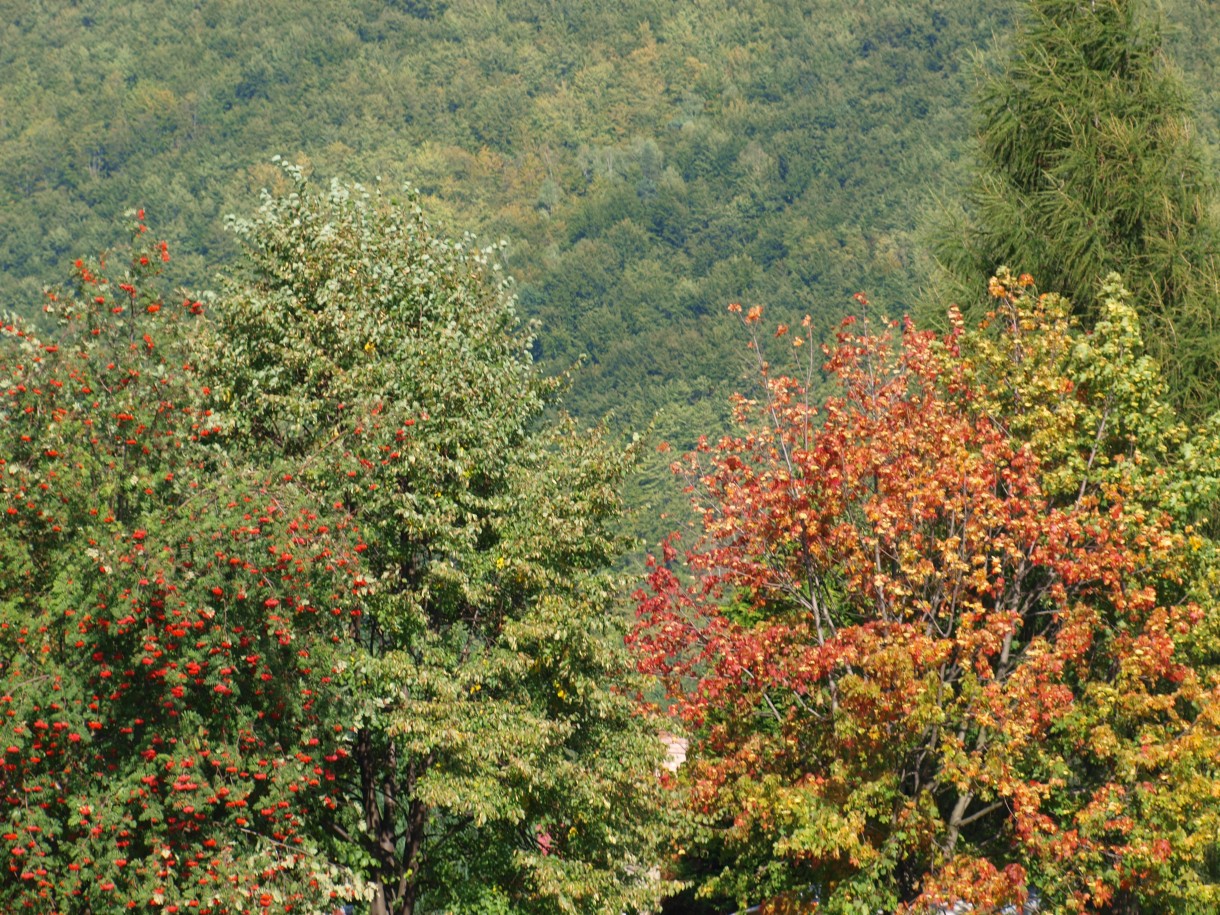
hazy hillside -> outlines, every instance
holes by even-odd
[[[702,374],[717,345],[697,319],[738,298],[789,308],[834,310],[859,286],[898,298],[912,275],[911,229],[920,199],[951,167],[968,124],[962,106],[969,52],[1002,24],[1003,3],[944,11],[932,2],[873,4],[863,13],[842,2],[733,4],[488,2],[265,2],[31,4],[5,2],[0,57],[6,88],[0,112],[1,262],[4,302],[25,309],[66,260],[109,240],[109,219],[128,206],[145,205],[153,222],[175,242],[182,280],[204,284],[233,251],[220,217],[253,207],[258,187],[276,179],[268,161],[276,154],[307,159],[318,173],[416,183],[453,227],[505,238],[527,310],[544,321],[543,355],[563,362],[584,351],[594,358],[576,400],[594,413],[630,400],[668,400],[640,383]]]
[[[739,298],[797,318],[807,310],[833,325],[859,288],[884,307],[898,310],[913,300],[920,271],[913,231],[922,209],[957,181],[971,124],[974,54],[1004,32],[1015,5],[1001,0],[848,4],[839,0],[682,3],[642,0],[613,4],[540,0],[344,0],[174,3],[163,0],[83,0],[71,4],[0,1],[0,307],[29,313],[69,259],[113,242],[112,219],[125,209],[144,205],[153,226],[173,243],[175,278],[196,288],[208,286],[236,250],[222,216],[252,210],[260,188],[279,180],[270,160],[277,154],[308,164],[316,174],[417,185],[430,211],[453,229],[509,241],[505,255],[526,313],[542,322],[537,354],[555,371],[588,354],[567,404],[590,418],[610,411],[636,427],[670,404],[660,432],[679,440],[721,405],[720,387],[739,374],[741,341],[723,306]],[[1166,10],[1174,47],[1192,86],[1211,89],[1208,10],[1175,1]],[[1203,106],[1200,123],[1210,139],[1217,121],[1212,107]]]

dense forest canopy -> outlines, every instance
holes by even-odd
[[[276,184],[273,155],[289,155],[323,175],[418,185],[429,209],[457,230],[509,241],[508,257],[526,313],[542,320],[541,356],[555,368],[589,355],[568,405],[592,417],[611,410],[638,426],[664,404],[711,406],[708,392],[741,372],[725,324],[700,320],[734,300],[761,302],[797,315],[813,310],[831,327],[859,287],[894,312],[911,306],[924,274],[913,232],[919,215],[961,178],[974,76],[972,53],[1008,32],[1015,9],[1005,3],[818,3],[674,4],[643,0],[623,4],[386,0],[300,4],[81,2],[64,5],[5,0],[0,25],[0,68],[7,88],[0,106],[0,306],[27,313],[64,262],[111,243],[110,224],[127,207],[143,204],[181,253],[174,279],[204,289],[237,253],[222,216],[243,211],[260,187]],[[1217,118],[1204,9],[1174,1],[1164,10],[1174,54],[1198,91],[1203,137],[1212,142]],[[692,423],[689,418],[668,423],[675,434]]]
[[[1015,11],[1010,4],[783,2],[673,4],[650,0],[614,4],[470,0],[324,0],[308,6],[287,2],[166,4],[147,1],[51,3],[0,2],[0,66],[6,90],[0,102],[0,307],[31,313],[44,286],[77,254],[109,246],[113,219],[141,203],[181,253],[172,278],[200,290],[237,254],[235,240],[223,231],[223,215],[247,210],[254,193],[278,180],[270,158],[283,153],[320,174],[418,185],[427,207],[456,230],[509,241],[508,258],[526,313],[543,321],[539,352],[555,368],[589,355],[568,404],[591,417],[611,410],[638,426],[663,404],[681,404],[686,414],[720,382],[737,379],[741,368],[724,322],[700,320],[734,300],[763,302],[783,312],[820,314],[830,327],[858,287],[894,312],[912,305],[923,273],[913,231],[920,212],[961,177],[974,75],[972,52],[1001,44]],[[1196,92],[1203,138],[1214,144],[1218,110],[1206,9],[1174,0],[1164,10],[1172,52]]]
[[[671,3],[637,0],[624,4],[517,2],[348,2],[239,4],[213,0],[196,4],[86,2],[44,5],[4,2],[0,60],[7,88],[0,112],[0,303],[27,312],[65,261],[109,244],[113,217],[141,203],[180,253],[174,279],[205,289],[236,253],[235,240],[223,231],[223,214],[248,210],[253,194],[278,180],[270,158],[283,153],[322,175],[417,185],[428,208],[456,230],[509,241],[508,256],[526,313],[542,320],[539,354],[557,369],[589,355],[568,402],[589,417],[611,409],[638,426],[661,404],[695,401],[740,371],[731,332],[716,316],[730,300],[757,301],[798,314],[811,309],[836,317],[857,287],[899,308],[912,298],[917,273],[912,231],[919,208],[938,179],[952,177],[970,124],[964,110],[971,83],[971,49],[985,45],[1012,13],[1007,4],[884,3],[861,8],[836,2]]]

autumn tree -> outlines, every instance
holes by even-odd
[[[826,355],[841,392],[817,407],[807,395],[816,370],[811,337],[778,330],[807,361],[799,375],[773,373],[764,360],[761,395],[735,400],[740,431],[694,453],[679,469],[691,475],[704,533],[683,560],[673,540],[653,561],[633,638],[640,665],[668,682],[673,711],[693,737],[682,780],[692,822],[683,852],[719,863],[701,890],[784,911],[923,913],[962,902],[990,912],[1037,897],[1046,912],[1213,912],[1220,898],[1206,863],[1217,832],[1215,547],[1189,521],[1216,496],[1219,440],[1213,427],[1192,436],[1165,404],[1157,363],[1143,355],[1137,313],[1116,277],[1105,285],[1092,334],[1079,334],[1062,298],[1034,294],[1030,279],[1003,274],[991,283],[993,311],[980,330],[967,330],[955,312],[943,338],[905,324],[848,324]],[[754,330],[762,319],[756,308],[744,320]]]
[[[329,824],[376,887],[371,910],[378,915],[424,912],[617,913],[647,908],[661,890],[653,865],[659,746],[654,727],[634,714],[633,703],[610,687],[631,680],[613,606],[616,578],[607,571],[621,546],[610,525],[620,506],[616,489],[628,458],[597,431],[582,431],[565,419],[543,428],[538,420],[556,385],[537,374],[495,254],[439,235],[425,221],[410,190],[396,196],[338,183],[319,191],[289,168],[290,194],[266,197],[254,219],[234,223],[247,251],[247,268],[222,290],[205,367],[225,447],[260,467],[289,455],[295,481],[359,525],[363,611],[347,632],[349,653],[335,668],[343,689],[353,698],[351,762],[340,778],[357,817]]]
[[[1220,293],[1216,264],[1217,234],[1209,212],[1214,192],[1192,124],[1191,106],[1181,80],[1166,60],[1157,26],[1141,0],[1031,0],[1011,42],[996,53],[1007,60],[986,71],[978,102],[978,170],[964,197],[964,211],[941,227],[932,249],[943,267],[939,300],[948,294],[965,303],[977,300],[978,279],[1005,264],[1032,272],[1045,287],[1065,294],[1088,321],[1100,317],[1094,306],[1101,280],[1112,271],[1122,272],[1144,324],[1149,351],[1164,363],[1171,399],[1199,416],[1220,405],[1213,382],[1220,351],[1220,334],[1215,326]]]
[[[335,864],[317,814],[338,807],[335,772],[348,754],[347,715],[330,670],[355,597],[359,538],[345,513],[333,511],[288,478],[233,463],[209,444],[219,427],[207,407],[191,345],[204,320],[199,301],[168,296],[155,275],[170,256],[166,245],[151,243],[138,213],[131,255],[77,261],[72,286],[47,297],[51,329],[43,333],[9,322],[0,331],[0,795],[5,866],[0,871],[0,909],[46,913],[145,911],[252,912],[331,911],[334,897],[353,898],[351,871]]]

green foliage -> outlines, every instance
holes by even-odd
[[[205,911],[329,911],[333,898],[370,900],[374,912],[620,913],[651,908],[666,885],[657,874],[660,747],[654,723],[636,714],[617,604],[623,583],[608,570],[623,546],[612,530],[630,452],[560,416],[544,428],[537,422],[556,384],[537,374],[494,254],[434,234],[409,191],[399,201],[340,184],[319,193],[288,168],[289,191],[234,226],[248,250],[248,265],[211,305],[165,298],[154,276],[170,259],[165,243],[137,245],[127,267],[78,262],[74,292],[52,294],[47,310],[62,323],[42,337],[11,323],[0,340],[5,399],[0,410],[0,496],[0,794],[6,801],[1,902],[6,910],[115,912],[145,905]]]
[[[602,430],[582,431],[562,417],[544,430],[536,422],[554,385],[535,371],[495,252],[441,238],[425,222],[413,193],[394,196],[337,183],[320,192],[289,167],[287,194],[266,197],[255,219],[234,224],[248,251],[248,268],[223,289],[203,368],[218,404],[221,443],[259,465],[287,456],[295,481],[350,515],[362,535],[363,613],[352,629],[341,681],[355,702],[350,798],[359,810],[355,833],[376,890],[373,912],[485,911],[490,907],[520,913],[619,912],[649,907],[663,887],[653,873],[659,797],[654,775],[660,752],[654,728],[619,691],[631,683],[613,603],[620,584],[607,570],[622,546],[610,528],[621,507],[617,490],[630,455],[617,452]]]
[[[968,51],[1009,30],[1010,4],[816,2],[670,4],[639,0],[614,5],[480,2],[291,2],[170,4],[89,0],[59,6],[0,1],[0,66],[7,92],[0,104],[0,305],[18,308],[35,301],[43,279],[79,250],[101,251],[112,216],[142,199],[176,246],[171,279],[201,289],[238,253],[220,218],[262,187],[285,189],[269,159],[282,153],[319,173],[414,181],[430,210],[487,238],[508,237],[505,264],[519,282],[524,313],[544,320],[535,354],[554,372],[589,357],[567,398],[568,407],[590,418],[612,411],[626,424],[645,426],[659,406],[671,408],[677,446],[686,448],[741,374],[730,336],[705,318],[731,301],[764,302],[777,314],[813,312],[822,327],[832,329],[856,288],[896,312],[915,304],[908,292],[923,272],[914,222],[929,193],[961,184]],[[1201,6],[1167,0],[1171,49],[1199,96],[1202,143],[1215,146],[1215,29]],[[1035,271],[1046,288],[1058,288],[1053,271],[994,257],[964,280],[971,295],[1001,260]],[[1116,266],[1138,287],[1131,265],[1119,263],[1088,275],[1092,284]],[[1162,130],[1131,145],[1163,143]]]
[[[519,283],[523,312],[543,322],[536,354],[554,372],[589,356],[566,399],[570,409],[596,419],[611,411],[626,425],[644,426],[660,406],[674,406],[684,448],[739,371],[730,335],[706,319],[732,300],[755,301],[798,315],[814,306],[828,328],[857,287],[902,308],[918,256],[911,234],[929,174],[951,180],[965,126],[957,114],[968,80],[958,61],[1007,16],[1000,0],[965,6],[930,1],[848,4],[837,0],[688,4],[641,0],[619,3],[338,0],[244,4],[87,0],[61,7],[0,1],[0,66],[7,92],[0,106],[0,303],[34,302],[43,277],[79,250],[101,250],[112,215],[142,200],[179,249],[171,278],[200,289],[238,255],[220,223],[261,187],[286,189],[269,159],[280,153],[322,174],[416,183],[429,210],[488,239],[510,238],[504,262]],[[41,226],[50,243],[34,242],[30,226]]]
[[[1220,336],[1214,326],[1220,291],[1216,268],[1217,234],[1210,212],[1212,188],[1190,117],[1191,108],[1179,76],[1166,63],[1159,32],[1137,0],[1105,0],[1087,5],[1063,0],[1034,0],[1012,42],[1011,57],[986,76],[979,99],[979,168],[959,219],[945,226],[935,249],[948,274],[943,285],[965,301],[977,298],[964,291],[1003,263],[1032,272],[1044,286],[1070,297],[1079,313],[1097,319],[1093,306],[1100,281],[1110,272],[1123,272],[1146,327],[1151,353],[1165,364],[1175,401],[1200,414],[1218,406],[1213,370],[1220,355]]]

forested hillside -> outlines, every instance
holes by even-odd
[[[258,189],[276,181],[272,155],[305,163],[318,176],[414,183],[451,230],[505,240],[525,311],[543,322],[538,352],[556,369],[588,354],[569,405],[590,417],[612,410],[637,427],[663,405],[690,405],[739,372],[725,322],[700,320],[737,298],[835,322],[857,288],[894,311],[910,305],[922,276],[912,232],[921,211],[961,177],[976,49],[987,49],[1016,12],[1005,2],[879,2],[860,8],[837,0],[691,4],[638,0],[608,6],[592,2],[393,0],[171,4],[143,0],[46,4],[6,0],[0,6],[0,306],[28,313],[68,259],[113,243],[112,222],[127,207],[142,205],[181,252],[172,276],[195,289],[209,288],[236,252],[222,216],[249,210]],[[1172,48],[1193,87],[1210,91],[1216,56],[1208,25],[1214,4],[1166,4]],[[1203,95],[1198,123],[1214,141],[1217,105]]]
[[[3,0],[0,11],[0,306],[28,313],[68,260],[113,243],[112,220],[139,204],[183,253],[172,276],[195,289],[208,288],[236,253],[222,217],[248,211],[259,188],[277,181],[270,159],[279,153],[325,176],[418,185],[428,207],[452,228],[510,242],[506,255],[527,314],[543,322],[538,352],[555,369],[589,355],[568,405],[591,417],[611,410],[638,426],[664,404],[691,404],[739,372],[724,322],[703,320],[733,300],[765,303],[782,313],[811,311],[833,324],[857,288],[892,310],[910,305],[922,276],[913,230],[920,212],[956,183],[972,123],[973,52],[1005,36],[1015,9],[999,0],[852,4],[837,0],[685,4],[640,0],[619,4],[470,0],[325,0],[315,3],[125,2],[34,3]],[[1203,137],[1214,142],[1218,107],[1211,95],[1215,55],[1207,8],[1174,0],[1164,8],[1171,47],[1197,97]]]
[[[112,219],[138,204],[181,253],[173,277],[196,288],[209,288],[237,250],[222,216],[250,211],[259,188],[277,181],[270,159],[279,153],[325,176],[419,186],[427,209],[452,229],[510,242],[505,254],[527,314],[542,321],[538,354],[556,370],[587,354],[568,405],[591,417],[610,410],[637,426],[664,404],[689,404],[741,371],[722,308],[731,300],[766,303],[779,311],[837,316],[859,287],[881,302],[904,304],[912,297],[916,258],[911,229],[930,192],[953,177],[970,124],[971,51],[1005,28],[1010,4],[797,2],[703,3],[386,0],[241,3],[100,2],[44,4],[5,0],[0,21],[0,66],[6,89],[0,108],[0,304],[29,313],[68,260],[113,243]]]

